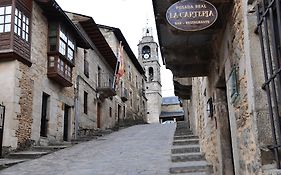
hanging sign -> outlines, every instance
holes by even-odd
[[[218,16],[218,14],[217,10],[214,5],[211,4],[211,3],[204,0],[183,0],[175,3],[171,6],[168,9],[166,13],[166,18],[169,23],[169,24],[178,29],[184,31],[199,31],[207,28],[211,26],[216,20]]]

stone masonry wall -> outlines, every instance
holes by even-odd
[[[195,129],[201,140],[202,149],[206,156],[206,159],[213,164],[215,174],[221,172],[221,166],[218,158],[219,145],[220,145],[217,131],[217,124],[216,119],[219,119],[219,114],[214,113],[214,120],[207,117],[205,106],[208,98],[213,97],[216,92],[216,84],[215,84],[220,76],[224,76],[226,83],[228,105],[233,154],[235,174],[245,175],[246,174],[252,175],[261,174],[261,164],[260,155],[257,138],[256,120],[252,111],[253,107],[249,108],[253,101],[252,97],[251,86],[256,86],[252,84],[252,70],[251,66],[248,62],[249,57],[245,51],[250,49],[245,44],[245,35],[248,34],[248,29],[245,25],[246,16],[248,11],[247,3],[237,0],[233,4],[229,18],[223,35],[219,34],[215,39],[216,43],[213,48],[218,52],[214,54],[218,56],[215,62],[211,63],[215,69],[211,70],[209,76],[204,78],[193,78],[192,86],[193,90],[192,98],[193,110],[193,117],[197,123],[197,128]],[[237,69],[237,73],[238,95],[236,99],[231,98],[232,82],[230,75],[235,66]],[[216,109],[216,103],[214,100],[214,106]],[[262,72],[254,72],[258,74]]]
[[[20,112],[17,116],[17,120],[19,121],[18,128],[16,132],[16,136],[18,139],[18,149],[23,149],[29,147],[32,143],[31,139],[32,125],[33,120],[32,117],[32,112],[33,92],[33,83],[30,77],[30,74],[29,67],[20,62],[19,63],[19,69],[21,76],[18,81],[19,81],[19,87],[21,91],[19,99],[20,108]]]

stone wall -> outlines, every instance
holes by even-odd
[[[16,116],[20,113],[19,97],[20,95],[15,98],[15,93],[16,89],[19,85],[19,81],[16,81],[20,76],[17,70],[18,70],[18,61],[11,61],[7,62],[1,62],[0,67],[0,80],[1,84],[0,99],[0,103],[4,105],[5,105],[6,108],[5,115],[4,133],[3,138],[3,148],[6,151],[17,148],[17,147],[18,140],[16,136],[16,131],[18,128],[18,121]]]
[[[58,142],[62,141],[63,137],[64,112],[64,106],[67,105],[73,108],[74,104],[74,87],[63,87],[57,83],[51,80],[47,76],[47,59],[48,27],[48,22],[41,9],[35,2],[33,6],[31,45],[31,56],[32,66],[28,69],[30,69],[30,77],[33,83],[33,89],[32,116],[33,120],[32,127],[32,140],[39,144],[40,142],[41,112],[42,114],[42,97],[43,93],[49,94],[48,107],[48,113],[47,117],[48,121],[48,125],[47,138],[48,142]],[[72,133],[74,129],[73,122],[73,111],[71,108],[69,116],[71,117],[69,125],[70,129],[69,132]]]
[[[19,69],[21,76],[21,78],[17,81],[19,81],[19,85],[20,86],[16,87],[20,89],[19,103],[20,107],[20,112],[17,116],[17,119],[19,123],[18,125],[18,129],[16,131],[16,136],[18,139],[18,149],[24,149],[30,147],[33,143],[33,141],[31,141],[32,123],[33,123],[32,115],[33,109],[32,111],[33,93],[33,83],[30,77],[30,72],[29,67],[20,62],[19,63]]]
[[[235,174],[254,174],[261,174],[261,158],[258,139],[265,135],[257,129],[257,116],[259,121],[264,121],[259,117],[264,117],[264,114],[258,114],[264,110],[264,103],[260,101],[262,95],[260,90],[262,79],[261,61],[256,59],[259,51],[257,51],[258,45],[257,37],[254,33],[254,29],[256,24],[254,15],[248,11],[252,7],[245,2],[236,0],[231,9],[228,21],[223,33],[215,37],[214,49],[218,58],[211,63],[214,69],[210,70],[209,76],[204,78],[193,78],[192,86],[193,90],[192,98],[193,112],[191,116],[191,122],[193,126],[196,120],[195,127],[191,126],[200,137],[202,149],[206,156],[206,159],[213,164],[215,174],[225,174],[227,168],[223,167],[229,159],[226,160],[225,152],[230,153],[229,147],[232,148],[234,168]],[[214,101],[214,114],[213,118],[208,118],[206,110],[207,101],[211,96]],[[232,71],[236,69],[238,97],[232,96],[233,81]],[[222,93],[215,89],[218,87],[220,89],[225,89],[227,99],[226,103],[221,100]],[[223,135],[224,131],[229,131],[231,135],[231,140],[226,140],[226,136]],[[225,128],[227,122],[222,116],[229,117],[230,129]],[[219,146],[229,144],[230,141],[233,146]],[[228,108],[228,116],[224,111]],[[254,95],[259,93],[259,97]],[[266,129],[261,129],[261,131],[266,131]],[[252,65],[260,65],[255,67]]]

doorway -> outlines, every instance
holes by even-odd
[[[101,118],[101,103],[97,103],[97,128],[101,128],[101,120],[100,122]]]
[[[121,113],[121,107],[118,103],[117,114],[117,121],[119,125]]]
[[[69,136],[70,122],[70,111],[71,107],[65,104],[64,107],[64,122],[63,135],[63,139],[64,141],[68,141]]]
[[[221,174],[234,175],[234,166],[233,153],[232,142],[229,115],[227,97],[227,92],[225,78],[223,73],[220,78],[219,82],[217,83],[216,90],[216,105],[217,121],[217,125],[218,153],[219,157]]]
[[[47,137],[48,123],[48,115],[49,101],[49,97],[51,96],[43,92],[42,99],[42,105],[41,120],[40,135],[42,137]]]

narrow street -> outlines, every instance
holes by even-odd
[[[106,136],[99,139],[79,144],[69,148],[59,151],[53,153],[43,157],[10,167],[10,168],[0,171],[1,175],[72,175],[155,175],[165,175],[169,174],[169,169],[171,162],[171,147],[173,140],[173,136],[175,129],[175,124],[168,124],[164,125],[158,124],[152,124],[148,125],[142,125],[134,126]]]

